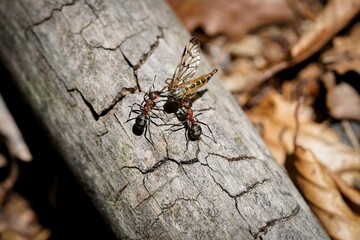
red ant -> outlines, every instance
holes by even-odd
[[[181,103],[180,110],[176,114],[177,117],[181,123],[172,125],[169,129],[170,131],[175,132],[184,128],[185,128],[185,135],[187,142],[187,146],[189,141],[195,141],[199,140],[201,135],[203,135],[216,143],[212,131],[208,125],[207,124],[197,120],[196,117],[202,114],[203,113],[199,113],[195,115],[194,114],[192,107],[192,102],[188,99],[184,99]],[[205,125],[208,129],[212,136],[213,137],[210,137],[202,132],[202,128],[201,128],[200,124]],[[178,127],[180,128],[175,129],[173,128]]]
[[[144,135],[146,139],[150,144],[154,145],[154,143],[152,139],[151,132],[149,127],[151,122],[157,126],[160,126],[156,122],[151,119],[154,118],[159,118],[163,121],[161,117],[156,114],[153,110],[157,110],[162,111],[161,109],[155,108],[156,104],[155,100],[160,97],[161,97],[162,92],[160,91],[148,91],[144,96],[144,98],[141,104],[135,103],[131,106],[131,110],[129,114],[129,119],[125,122],[128,122],[135,119],[135,122],[132,129],[134,134],[138,136],[142,135],[144,132]],[[139,114],[134,118],[130,118],[132,112],[133,113]],[[140,109],[137,109],[133,110],[134,106],[136,106]],[[147,130],[149,133],[149,139],[147,136]]]

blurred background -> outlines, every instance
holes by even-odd
[[[360,94],[360,0],[269,0],[265,1],[243,0],[167,0],[170,5],[190,34],[199,38],[203,54],[220,72],[220,78],[225,88],[232,93],[260,134],[278,163],[284,168],[330,236],[336,239],[358,239],[360,235]],[[84,239],[99,236],[103,239],[114,239],[90,201],[48,139],[45,132],[19,94],[4,66],[0,65],[1,76],[0,89],[0,201],[2,208],[0,214],[0,239]]]

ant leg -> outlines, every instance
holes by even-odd
[[[172,129],[173,128],[166,129],[167,131],[176,132],[183,129],[185,127],[180,127],[182,128]]]
[[[183,129],[185,128],[183,126],[179,128],[175,129],[173,129],[171,128],[175,126],[173,126],[165,130],[167,131],[176,132]]]
[[[136,117],[132,118],[130,118],[131,117],[131,113],[134,113],[139,114],[143,112],[139,110],[132,110],[129,114],[129,119],[126,121],[125,122],[125,123],[130,121],[134,119],[136,119]]]
[[[165,122],[161,124],[162,123],[158,124],[160,123],[157,123],[151,119],[149,119],[155,126],[160,127],[158,126],[163,126],[167,125]]]
[[[149,123],[148,122],[145,126],[145,131],[144,136],[147,141],[154,147],[154,141],[153,143],[151,132],[149,127]],[[147,136],[147,132],[149,132],[149,139]]]
[[[195,116],[194,114],[194,118],[198,117],[198,116],[202,115],[202,112],[199,112],[201,113],[197,113]]]
[[[132,120],[136,119],[136,117],[132,118],[131,118],[124,122],[125,123],[126,123]]]
[[[164,123],[164,121],[159,115],[152,111],[150,112],[153,116],[148,115],[150,116],[148,117],[154,118],[158,118],[162,120]],[[154,108],[152,109],[153,110],[154,110]],[[159,109],[155,109],[156,110],[157,110]]]
[[[134,103],[130,106],[129,106],[131,109],[129,113],[129,116],[127,117],[130,117],[132,112],[135,112],[136,114],[136,111],[141,111],[143,107],[141,107],[143,106],[137,103]],[[132,109],[135,107],[133,106],[137,106],[141,109],[140,110],[136,109],[137,110]]]
[[[203,122],[197,121],[197,123],[201,124],[206,126],[210,133],[211,133],[212,137],[210,137],[205,134],[202,134],[212,140],[213,142],[217,143],[214,136],[212,131],[210,127],[205,123]]]
[[[186,152],[188,149],[188,147],[190,140],[188,137],[188,133],[189,129],[186,129],[185,132],[186,146]]]

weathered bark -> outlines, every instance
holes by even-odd
[[[189,38],[167,5],[162,0],[114,1],[89,1],[2,0],[0,4],[0,26],[1,58],[14,76],[14,80],[69,165],[117,236],[132,239],[146,238],[163,239],[248,239],[262,237],[268,239],[323,239],[328,237],[284,172],[272,159],[261,140],[230,94],[223,89],[216,77],[207,85],[208,91],[194,103],[194,109],[206,109],[199,118],[210,126],[216,138],[217,144],[206,138],[196,142],[191,142],[187,151],[183,130],[172,134],[164,128],[151,126],[155,147],[151,146],[143,136],[135,136],[132,132],[132,122],[125,123],[132,103],[141,101],[156,75],[155,88],[162,88],[165,79],[171,76],[180,57],[183,47]],[[206,60],[202,60],[198,75],[211,70]],[[142,91],[134,91],[138,86]]]

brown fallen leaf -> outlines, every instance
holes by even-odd
[[[255,89],[263,82],[269,79],[278,72],[295,65],[305,60],[317,52],[327,43],[355,17],[360,12],[360,0],[330,0],[309,29],[299,38],[298,42],[291,47],[290,55],[289,59],[285,59],[273,66],[253,76],[251,83],[244,89],[240,89],[243,91],[251,91]]]
[[[344,82],[343,82],[328,90],[326,98],[326,103],[329,110],[330,115],[338,119],[348,119],[360,121],[360,96],[356,90],[350,85]]]
[[[338,174],[341,179],[348,185],[352,186],[358,190],[360,191],[360,171],[352,170],[348,171],[339,172]]]
[[[34,239],[43,240],[47,239],[50,235],[50,231],[44,228],[37,222],[36,215],[30,207],[28,202],[23,198],[19,195],[13,192],[8,196],[7,200],[3,206],[2,211],[0,217],[0,238],[2,239],[7,236],[7,237],[11,236],[15,238],[22,239]]]
[[[259,124],[263,126],[263,137],[265,141],[270,143],[270,150],[273,151],[271,146],[280,145],[276,149],[276,154],[278,162],[283,165],[287,155],[294,153],[294,139],[296,132],[296,144],[299,146],[309,150],[314,153],[316,158],[323,164],[333,171],[340,171],[353,169],[360,170],[360,156],[356,150],[342,143],[337,133],[324,124],[320,124],[313,122],[313,116],[311,108],[303,106],[299,109],[297,121],[299,125],[298,132],[297,129],[295,116],[296,102],[290,102],[286,100],[280,95],[273,91],[268,94],[259,105],[248,111],[247,114],[253,123]],[[283,153],[278,152],[283,148]]]
[[[305,105],[312,105],[316,100],[319,95],[320,89],[320,78],[322,71],[319,65],[315,63],[311,63],[301,70],[295,80],[291,81],[287,81],[282,84],[282,93],[287,100],[294,100],[304,98],[305,102]]]
[[[332,44],[333,42],[333,48],[329,49],[329,50],[322,54],[321,58],[323,63],[327,65],[328,68],[335,71],[340,74],[343,74],[349,71],[355,71],[360,74],[360,49],[359,45],[360,33],[360,25],[359,23],[352,27],[350,34],[347,36],[339,36],[333,39]]]
[[[284,23],[294,19],[293,13],[287,4],[287,1],[283,0],[260,1],[242,0],[225,0],[221,1],[211,0],[167,0],[182,21],[187,29],[192,32],[197,28],[202,27],[207,35],[225,34],[234,40],[238,40],[248,32],[261,26],[277,23]]]
[[[7,108],[0,94],[0,138],[4,141],[7,146],[9,151],[12,156],[19,159],[23,161],[31,161],[32,156],[13,118]]]
[[[318,162],[314,154],[310,151],[296,146],[295,154],[296,158],[294,162],[294,166],[298,173],[296,178],[298,187],[309,204],[309,205],[319,219],[331,237],[337,239],[357,239],[360,235],[360,216],[353,212],[345,202],[342,197],[335,183],[329,174],[328,170]]]
[[[295,108],[295,104],[290,104],[282,98],[279,94],[274,91],[269,91],[259,104],[250,110],[246,112],[251,121],[255,124],[258,124],[262,126],[262,136],[270,149],[273,154],[274,152],[275,159],[283,166],[285,162],[286,156],[289,151],[285,145],[281,141],[282,134],[287,131],[295,131],[295,119],[294,114]],[[312,116],[313,112],[310,108],[301,108],[299,116],[301,122],[307,122],[311,121]]]
[[[351,204],[351,206],[352,210],[358,214],[360,213],[360,191],[343,181],[337,174],[330,172],[329,173],[330,175],[336,184],[338,188],[343,195]]]
[[[4,202],[7,198],[9,194],[10,193],[11,193],[16,182],[18,178],[19,172],[18,165],[16,161],[17,160],[13,160],[11,164],[9,173],[7,177],[1,182],[0,183],[0,206],[2,206]]]
[[[340,74],[343,74],[347,72],[352,70],[356,71],[360,73],[359,61],[360,53],[360,48],[358,48],[358,40],[360,36],[360,24],[358,24],[353,27],[351,31],[350,36],[340,37],[336,37],[333,41],[333,48],[327,51],[322,55],[322,59],[323,63],[327,64],[329,69],[334,70]]]
[[[284,62],[286,67],[288,63],[283,61],[288,55],[290,46],[294,44],[297,40],[296,31],[289,27],[269,26],[270,27],[263,28],[257,31],[257,34],[246,34],[240,41],[234,42],[227,42],[224,46],[223,51],[233,58],[229,65],[228,70],[222,78],[225,87],[232,92],[241,92],[251,86],[258,76],[262,76],[266,73],[263,71],[275,71],[279,70],[271,67],[280,68],[285,67],[277,64],[280,62]]]
[[[329,0],[327,5],[322,12],[318,17],[311,28],[303,34],[298,43],[293,46],[291,52],[292,62],[295,63],[300,62],[307,58],[316,52],[328,42],[337,33],[347,25],[358,13],[360,9],[360,0]]]

